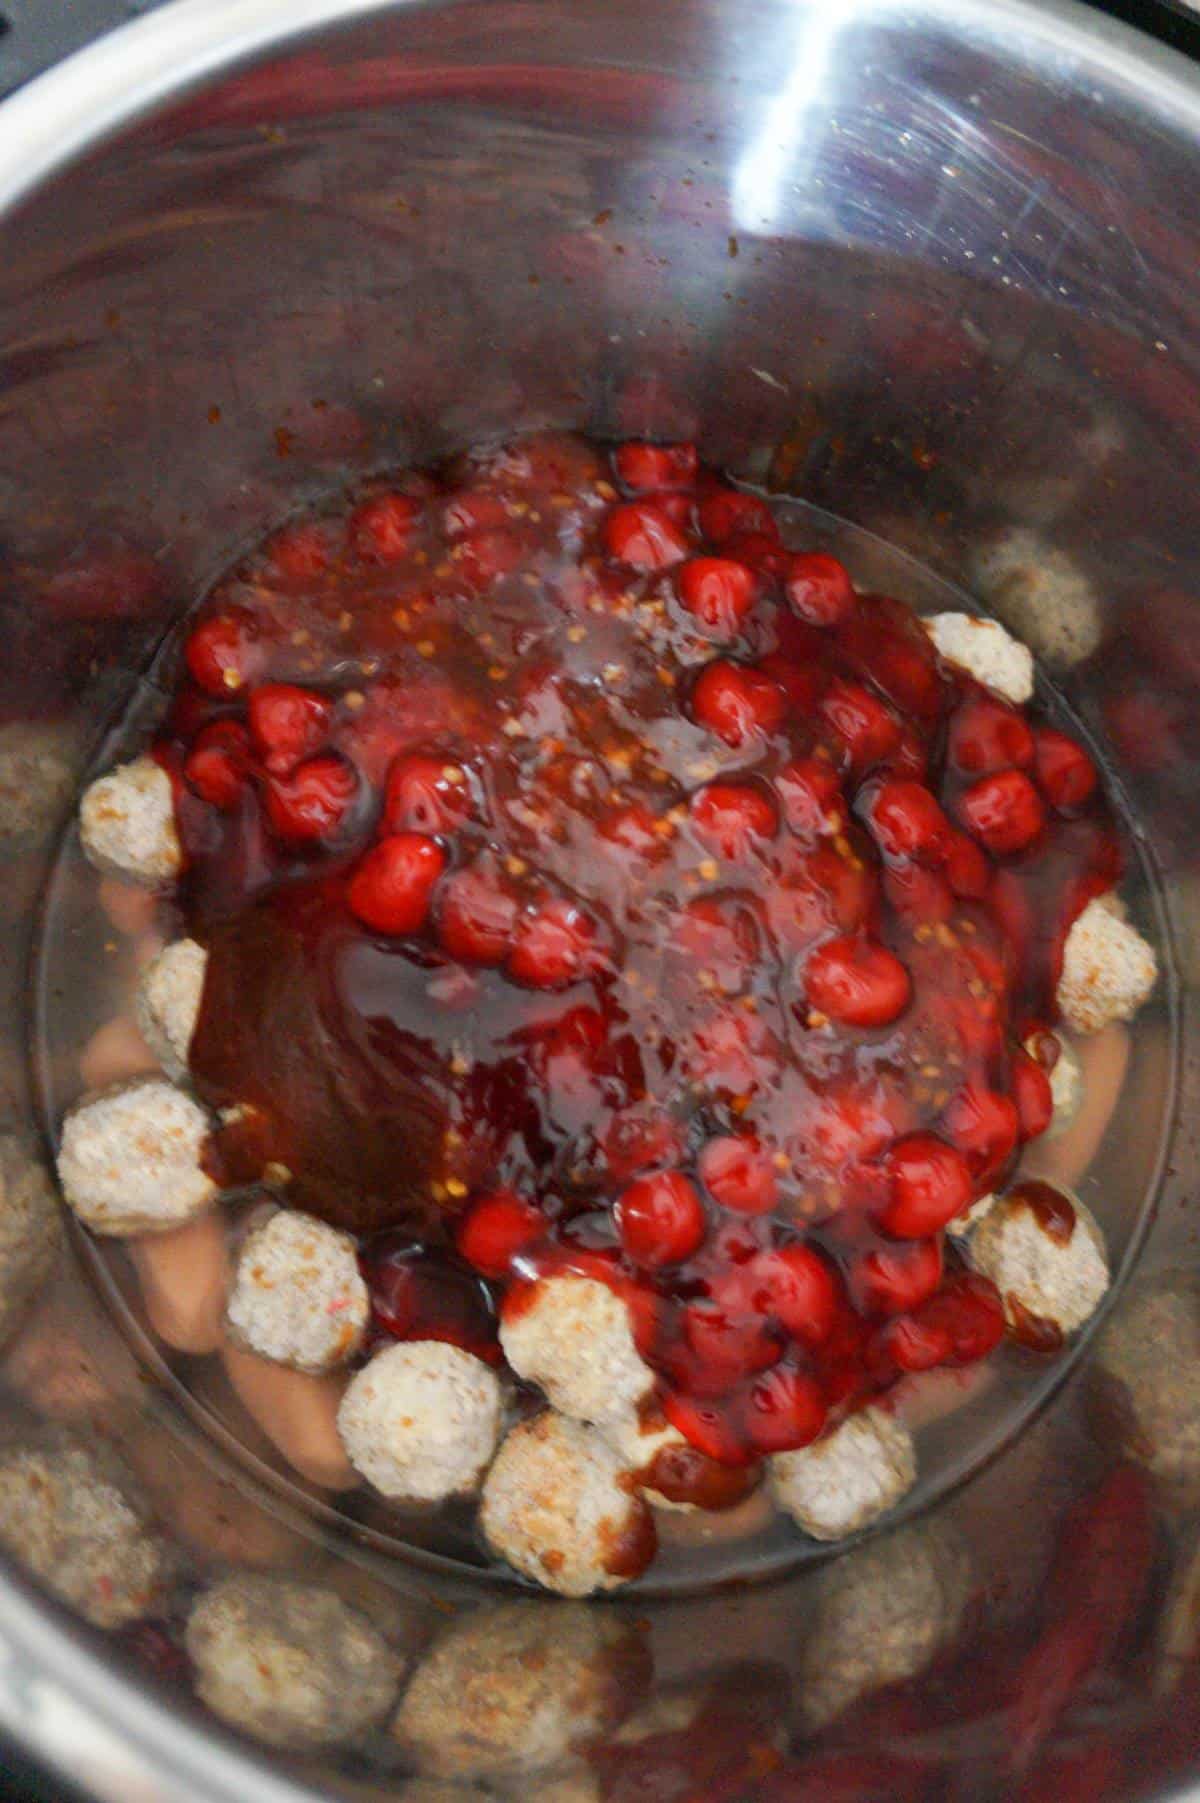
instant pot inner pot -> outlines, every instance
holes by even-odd
[[[80,865],[55,862],[78,783],[162,713],[168,666],[154,658],[220,570],[274,523],[367,477],[535,428],[698,443],[706,460],[781,497],[797,541],[836,548],[859,582],[918,606],[987,608],[1033,646],[1052,692],[1108,769],[1131,849],[1124,890],[1165,971],[1130,1038],[1124,1084],[1103,1140],[1077,1172],[1077,1192],[1104,1224],[1121,1290],[1099,1331],[1051,1366],[1014,1347],[989,1390],[929,1420],[912,1521],[835,1559],[783,1532],[746,1550],[719,1527],[688,1537],[626,1602],[566,1606],[495,1590],[470,1539],[296,1479],[199,1359],[162,1356],[120,1250],[99,1255],[73,1228],[40,1260],[16,1250],[0,1372],[4,1444],[68,1520],[64,1539],[9,1525],[7,1549],[120,1648],[121,1668],[169,1691],[180,1720],[248,1729],[296,1779],[392,1797],[402,1771],[512,1795],[622,1797],[681,1760],[702,1794],[789,1798],[827,1759],[867,1757],[863,1794],[921,1795],[947,1769],[976,1796],[1010,1794],[1013,1769],[1062,1758],[1102,1693],[1100,1745],[1117,1773],[1191,1655],[1189,1515],[1200,1463],[1200,1318],[1190,1211],[1189,1044],[1197,887],[1192,834],[1200,670],[1194,446],[1200,421],[1196,97],[1176,65],[1078,15],[1001,5],[902,13],[884,5],[509,6],[379,8],[202,78],[169,51],[210,37],[199,7],[171,8],[130,35],[126,69],[151,81],[138,117],[106,123],[60,168],[0,168],[0,194],[40,176],[7,218],[0,285],[1,829],[8,906],[0,946],[5,1183],[36,1214],[46,1133],[80,1090],[79,1055],[97,1028],[95,970],[122,982],[121,929],[90,912]],[[1085,1536],[1148,1653],[1136,1674],[1098,1643],[1058,1702],[1012,1740],[982,1722],[920,1763],[895,1765],[908,1730],[963,1721],[966,1702],[938,1672],[1036,1659],[1041,1588],[1080,1591],[1078,1539]],[[321,1651],[308,1704],[246,1702],[247,1625]],[[141,1702],[114,1680],[96,1709],[133,1740],[154,1741]],[[121,1499],[102,1562],[73,1514],[107,1486]],[[70,99],[70,69],[18,101],[17,123]],[[908,1715],[879,1725],[869,1699],[901,1680]],[[1187,1764],[1191,1747],[1159,1736],[1155,1758]],[[212,1590],[205,1639],[181,1627]]]

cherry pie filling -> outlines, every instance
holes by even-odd
[[[624,1297],[662,1411],[698,1452],[731,1467],[804,1444],[905,1373],[982,1359],[1005,1332],[996,1288],[958,1262],[946,1225],[1013,1174],[1024,1144],[1049,1126],[1058,963],[1072,920],[1121,874],[1119,838],[1090,757],[1034,707],[1015,708],[939,657],[908,606],[857,591],[834,557],[786,548],[771,505],[701,465],[692,447],[626,444],[609,453],[576,439],[539,437],[379,484],[347,505],[287,525],[222,580],[192,624],[177,691],[154,752],[173,777],[187,866],[179,894],[188,930],[210,953],[190,1066],[199,1095],[229,1116],[211,1155],[223,1182],[288,1178],[287,1200],[357,1234],[373,1301],[373,1340],[442,1338],[498,1363],[497,1320],[549,1272],[598,1277]]]

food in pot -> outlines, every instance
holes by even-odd
[[[369,1298],[357,1263],[357,1249],[351,1237],[299,1211],[279,1210],[249,1233],[240,1250],[228,1305],[228,1325],[234,1338],[254,1352],[306,1372],[321,1374],[347,1362],[359,1350],[369,1321]]]
[[[197,1599],[187,1622],[186,1646],[194,1668],[197,1693],[220,1719],[274,1746],[297,1749],[325,1747],[355,1738],[384,1719],[397,1693],[402,1664],[369,1621],[330,1591],[289,1579],[243,1574],[221,1580]]]
[[[429,1503],[473,1492],[493,1455],[500,1431],[501,1398],[498,1380],[487,1364],[455,1346],[432,1340],[407,1342],[379,1351],[351,1382],[338,1413],[338,1429],[352,1463],[384,1496]]]
[[[59,725],[27,721],[10,721],[0,724],[0,850],[16,852],[45,837],[69,810],[78,779],[76,749]]]
[[[96,1626],[110,1628],[154,1614],[169,1592],[175,1562],[134,1480],[112,1448],[63,1429],[54,1429],[0,1446],[0,1543],[9,1555]]]
[[[148,1077],[112,1086],[84,1098],[63,1121],[57,1169],[64,1195],[80,1219],[95,1232],[108,1235],[126,1235],[169,1230],[201,1213],[217,1195],[217,1185],[204,1169],[203,1157],[212,1124],[206,1111],[193,1097],[157,1078]]]
[[[446,1629],[415,1669],[393,1723],[393,1733],[420,1772],[443,1778],[500,1784],[558,1767],[574,1750],[596,1740],[615,1725],[629,1704],[634,1673],[627,1656],[629,1630],[611,1613],[576,1606],[526,1603],[481,1608]]]
[[[998,615],[1053,670],[1069,669],[1095,653],[1102,638],[1102,616],[1098,598],[1089,579],[1070,554],[1034,530],[1018,527],[998,530],[980,544],[972,560],[972,577],[981,594]]]
[[[1045,1338],[1053,1347],[1091,1317],[1109,1286],[1109,1272],[1103,1236],[1092,1214],[1080,1201],[1033,1179],[1018,1185],[990,1209],[970,1237],[969,1256],[973,1267],[992,1280],[1004,1301],[1009,1326],[1021,1339],[1036,1346]]]
[[[22,1322],[30,1304],[46,1282],[62,1248],[61,1213],[44,1165],[15,1135],[0,1135],[0,1344],[7,1341]]]
[[[109,1235],[165,1230],[254,1185],[283,1206],[241,1253],[219,1354],[245,1405],[306,1479],[422,1506],[481,1492],[481,1542],[526,1578],[576,1596],[624,1582],[645,1567],[660,1512],[732,1511],[754,1491],[817,1540],[853,1533],[894,1507],[915,1481],[914,1444],[885,1411],[896,1381],[985,1359],[1007,1333],[1048,1350],[1087,1319],[1107,1284],[1107,1255],[1092,1216],[1061,1196],[1053,1232],[1026,1206],[1023,1161],[1088,1101],[1060,1021],[1096,1045],[1147,1000],[1158,974],[1153,950],[1114,903],[1124,853],[1096,764],[1032,699],[1032,657],[1004,626],[956,611],[921,620],[897,600],[858,592],[835,557],[786,545],[772,505],[702,467],[693,448],[535,437],[398,477],[282,528],[225,576],[189,628],[170,709],[149,751],[91,785],[80,812],[84,852],[128,884],[170,885],[185,933],[143,975],[138,1017],[169,1078],[87,1098],[64,1121],[59,1175],[81,1219]],[[985,565],[1009,601],[1023,594],[1011,544]],[[1054,654],[1081,639],[1065,599]],[[169,1345],[201,1345],[206,1326],[185,1322]]]
[[[147,887],[163,887],[179,876],[183,862],[170,781],[164,769],[151,756],[141,756],[94,781],[85,793],[80,810],[80,837],[86,856],[98,869]]]
[[[1143,1283],[1106,1325],[1097,1345],[1097,1361],[1103,1381],[1106,1433],[1164,1483],[1193,1495],[1200,1480],[1200,1296],[1192,1279],[1180,1272],[1160,1273]]]
[[[177,1081],[186,1077],[190,1046],[200,1008],[207,954],[194,940],[184,938],[166,946],[142,972],[137,999],[137,1023],[143,1037],[168,1076]]]
[[[509,1430],[483,1483],[479,1520],[484,1539],[493,1552],[520,1573],[561,1594],[578,1597],[613,1588],[644,1572],[655,1554],[656,1538],[652,1516],[629,1480],[625,1462],[596,1429],[548,1410]]]
[[[775,1501],[812,1537],[827,1541],[838,1540],[861,1530],[894,1506],[916,1482],[915,1448],[907,1430],[880,1408],[870,1408],[852,1416],[809,1447],[777,1454],[769,1460],[769,1485]]]

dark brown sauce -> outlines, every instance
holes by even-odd
[[[603,1562],[605,1571],[613,1577],[632,1579],[641,1575],[653,1561],[657,1551],[657,1533],[652,1513],[645,1503],[635,1497],[630,1500],[629,1512],[624,1526],[619,1531],[606,1534],[606,1555]]]
[[[690,1446],[667,1446],[660,1449],[648,1464],[638,1472],[638,1481],[675,1503],[691,1505],[706,1511],[722,1511],[736,1506],[752,1492],[758,1480],[755,1467],[737,1467],[721,1464]]]
[[[1037,1315],[1026,1308],[1015,1294],[1009,1292],[1005,1299],[1010,1318],[1010,1336],[1022,1346],[1036,1353],[1048,1355],[1057,1353],[1063,1347],[1064,1337],[1061,1327],[1054,1321]]]
[[[1067,1195],[1043,1180],[1027,1179],[1014,1186],[1008,1193],[1009,1200],[1027,1207],[1041,1228],[1057,1245],[1068,1245],[1075,1230],[1077,1218],[1075,1208]]]

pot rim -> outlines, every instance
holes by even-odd
[[[329,1795],[277,1770],[256,1748],[109,1663],[97,1638],[15,1571],[0,1570],[0,1728],[42,1762],[104,1803],[242,1803],[251,1777],[255,1803],[318,1803]],[[456,0],[172,0],[158,11],[120,27],[29,83],[0,106],[0,215],[10,211],[58,172],[132,123],[220,74],[328,28],[387,10],[468,3]],[[854,19],[911,16],[944,23],[960,37],[1049,73],[1102,106],[1111,96],[1200,144],[1200,70],[1171,49],[1075,0],[918,0],[792,0],[798,8],[838,9]],[[1200,1796],[1191,1786],[1173,1794]]]

